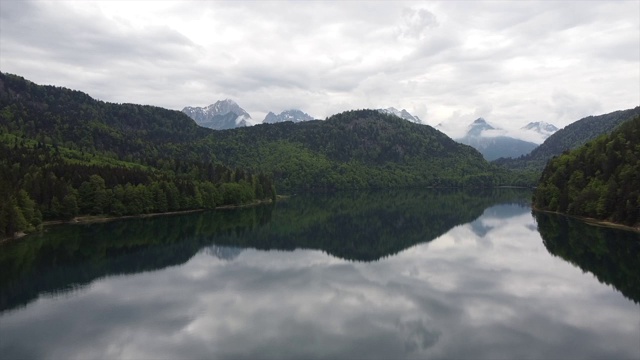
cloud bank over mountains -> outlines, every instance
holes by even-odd
[[[429,125],[444,124],[451,128],[463,127],[480,116],[505,129],[518,129],[530,122],[545,121],[561,127],[584,116],[635,107],[640,99],[640,1],[417,2],[413,1],[381,2],[261,2],[73,1],[39,2],[1,1],[0,6],[0,71],[18,74],[36,82],[78,89],[104,101],[150,104],[179,110],[186,106],[207,106],[214,99],[233,98],[256,119],[263,119],[270,110],[302,109],[320,118],[349,109],[394,107],[407,110]]]

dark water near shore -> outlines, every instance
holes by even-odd
[[[0,354],[7,359],[124,359],[199,358],[248,359],[372,358],[565,359],[640,359],[640,234],[588,225],[562,216],[531,212],[527,190],[503,189],[477,192],[400,190],[296,196],[272,206],[179,215],[84,225],[63,225],[0,246]]]

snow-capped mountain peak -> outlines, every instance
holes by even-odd
[[[559,130],[557,127],[552,124],[541,121],[536,122],[531,122],[520,129],[525,130],[533,131],[542,135],[546,138],[554,133]]]
[[[422,120],[417,116],[415,116],[410,113],[405,109],[399,110],[394,107],[388,107],[390,108],[381,109],[377,109],[377,111],[381,112],[381,113],[394,115],[406,120],[416,123],[421,124]]]
[[[205,107],[185,107],[182,111],[198,123],[198,125],[219,130],[247,126],[251,124],[251,116],[234,101],[230,99],[224,99]]]
[[[224,99],[226,100],[221,100],[204,108],[205,112],[209,112],[208,113],[213,116],[218,115],[224,115],[232,112],[238,115],[250,115],[246,111],[239,106],[236,102],[230,99]]]
[[[486,120],[482,118],[478,118],[472,123],[468,126],[468,130],[466,136],[481,136],[482,132],[488,130],[496,130],[496,128],[495,128],[489,124]]]
[[[289,121],[296,122],[300,122],[305,121],[314,120],[314,118],[308,114],[300,110],[296,109],[289,109],[291,110],[286,110],[277,115],[275,113],[271,112],[268,113],[262,123],[275,123]]]
[[[519,139],[509,136],[507,131],[493,126],[482,118],[478,118],[467,126],[467,131],[465,136],[456,140],[457,141],[471,146],[475,148],[489,161],[494,160],[500,157],[510,157],[514,158],[526,154],[535,148],[537,144]]]

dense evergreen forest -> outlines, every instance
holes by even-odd
[[[382,188],[404,186],[457,187],[486,187],[515,182],[508,171],[502,170],[486,162],[478,151],[469,146],[457,143],[439,131],[429,126],[412,123],[392,115],[384,114],[374,110],[353,110],[334,115],[323,121],[318,120],[299,123],[262,124],[251,127],[215,132],[206,140],[220,161],[273,174],[279,189],[285,191],[365,188]]]
[[[483,187],[516,182],[509,174],[487,163],[475,149],[457,143],[435,129],[369,110],[352,111],[336,115],[326,120],[297,124],[283,123],[220,131],[200,127],[183,113],[151,106],[107,103],[93,99],[85,93],[58,87],[37,85],[19,76],[0,73],[0,201],[0,236],[33,230],[44,220],[73,218],[78,215],[123,215],[214,207],[221,204],[242,203],[275,196],[275,185],[285,191],[411,186],[456,187]]]
[[[0,73],[0,237],[34,230],[45,220],[61,219],[67,220],[79,215],[130,215],[214,207],[227,204],[239,204],[275,197],[275,188],[271,176],[245,169],[225,166],[218,161],[205,149],[195,149],[193,143],[212,132],[198,126],[182,113],[155,107],[125,104],[119,105],[97,101],[80,92],[57,87],[36,85],[18,76]]]
[[[418,124],[372,110],[358,110],[341,113],[322,121],[312,121],[294,124],[289,122],[218,131],[200,127],[183,113],[152,106],[107,103],[93,99],[85,93],[58,87],[37,85],[19,76],[0,73],[0,237],[31,231],[47,220],[68,220],[80,215],[120,216],[195,209],[213,208],[220,205],[249,203],[258,200],[275,199],[276,187],[284,192],[403,187],[490,187],[498,185],[534,185],[540,171],[527,165],[515,173],[504,164],[490,164],[472,147],[458,143],[432,127]],[[606,115],[608,121],[584,119],[580,121],[591,136],[632,113],[640,113],[640,108]],[[554,147],[558,148],[581,141],[567,135],[567,141]],[[554,144],[553,135],[545,143]]]
[[[601,219],[636,227],[640,226],[640,115],[636,115],[633,119],[627,121],[610,134],[601,136],[577,149],[553,158],[544,169],[539,185],[534,193],[534,206],[539,209],[561,212],[573,215]]]
[[[535,185],[538,181],[541,173],[547,163],[552,157],[557,156],[568,150],[575,149],[596,138],[601,135],[610,133],[622,123],[636,116],[640,115],[640,106],[632,109],[622,110],[597,116],[590,116],[579,120],[554,133],[539,146],[526,155],[514,159],[508,158],[501,158],[493,161],[492,163],[505,168],[516,172],[521,179],[527,179],[528,185]]]

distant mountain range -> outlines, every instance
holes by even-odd
[[[640,106],[632,109],[622,110],[606,114],[595,116],[590,116],[574,122],[551,135],[539,146],[522,158],[514,159],[501,159],[495,162],[511,169],[529,169],[535,171],[541,171],[544,167],[548,160],[555,156],[562,154],[564,151],[574,149],[597,137],[611,132],[622,123],[631,118],[640,114]]]
[[[205,107],[186,107],[181,111],[194,120],[198,125],[212,129],[221,130],[247,126],[251,124],[251,116],[235,102],[230,99],[224,99]]]
[[[381,112],[381,113],[394,115],[401,118],[412,122],[415,123],[421,124],[422,120],[417,116],[415,116],[411,114],[406,110],[405,109],[399,110],[393,107],[388,107],[390,108],[381,109],[377,109],[377,111]]]
[[[285,122],[274,124],[267,124],[211,133],[207,148],[223,163],[274,174],[274,181],[283,191],[322,190],[401,186],[484,186],[498,182],[498,175],[476,150],[458,143],[430,126],[417,124],[376,110],[358,110],[336,114],[323,121],[307,121],[299,123]]]
[[[557,127],[552,124],[545,122],[540,121],[538,122],[531,122],[520,129],[527,130],[535,132],[543,136],[544,140],[559,130]]]
[[[314,118],[308,114],[300,110],[296,109],[292,109],[281,112],[277,115],[270,111],[264,118],[263,123],[277,123],[281,122],[290,121],[296,123],[298,122],[314,120]]]
[[[494,127],[480,117],[468,126],[468,130],[464,137],[457,139],[458,142],[471,146],[481,152],[486,160],[491,161],[502,157],[507,158],[515,158],[528,153],[536,147],[536,143],[522,140],[509,136],[490,132],[499,129]],[[248,112],[231,99],[224,99],[205,107],[185,107],[182,111],[194,120],[198,125],[217,130],[230,129],[252,125],[252,119]],[[277,114],[269,112],[261,123],[272,124],[290,121],[296,123],[314,120],[312,116],[298,109],[290,109]],[[532,131],[544,139],[557,130],[554,125],[543,122],[531,122],[521,129],[525,131]],[[405,109],[399,110],[394,107],[390,107],[375,110],[383,114],[393,115],[413,123],[422,124],[422,120]]]
[[[538,146],[537,144],[504,135],[491,136],[486,132],[494,130],[500,130],[487,123],[484,118],[479,118],[469,125],[465,136],[455,140],[475,148],[483,155],[486,160],[491,161],[502,157],[509,158],[514,158],[528,153]]]
[[[198,125],[216,130],[222,130],[248,126],[255,124],[252,119],[249,113],[242,108],[234,101],[230,99],[224,99],[205,107],[195,107],[187,106],[181,111],[194,120]],[[294,122],[298,122],[314,120],[312,116],[298,109],[292,109],[283,111],[277,115],[272,112],[268,113],[262,122],[270,124],[288,121]]]
[[[231,261],[238,257],[245,249],[241,247],[220,246],[215,244],[205,247],[202,251],[206,254],[215,257],[221,260]]]

